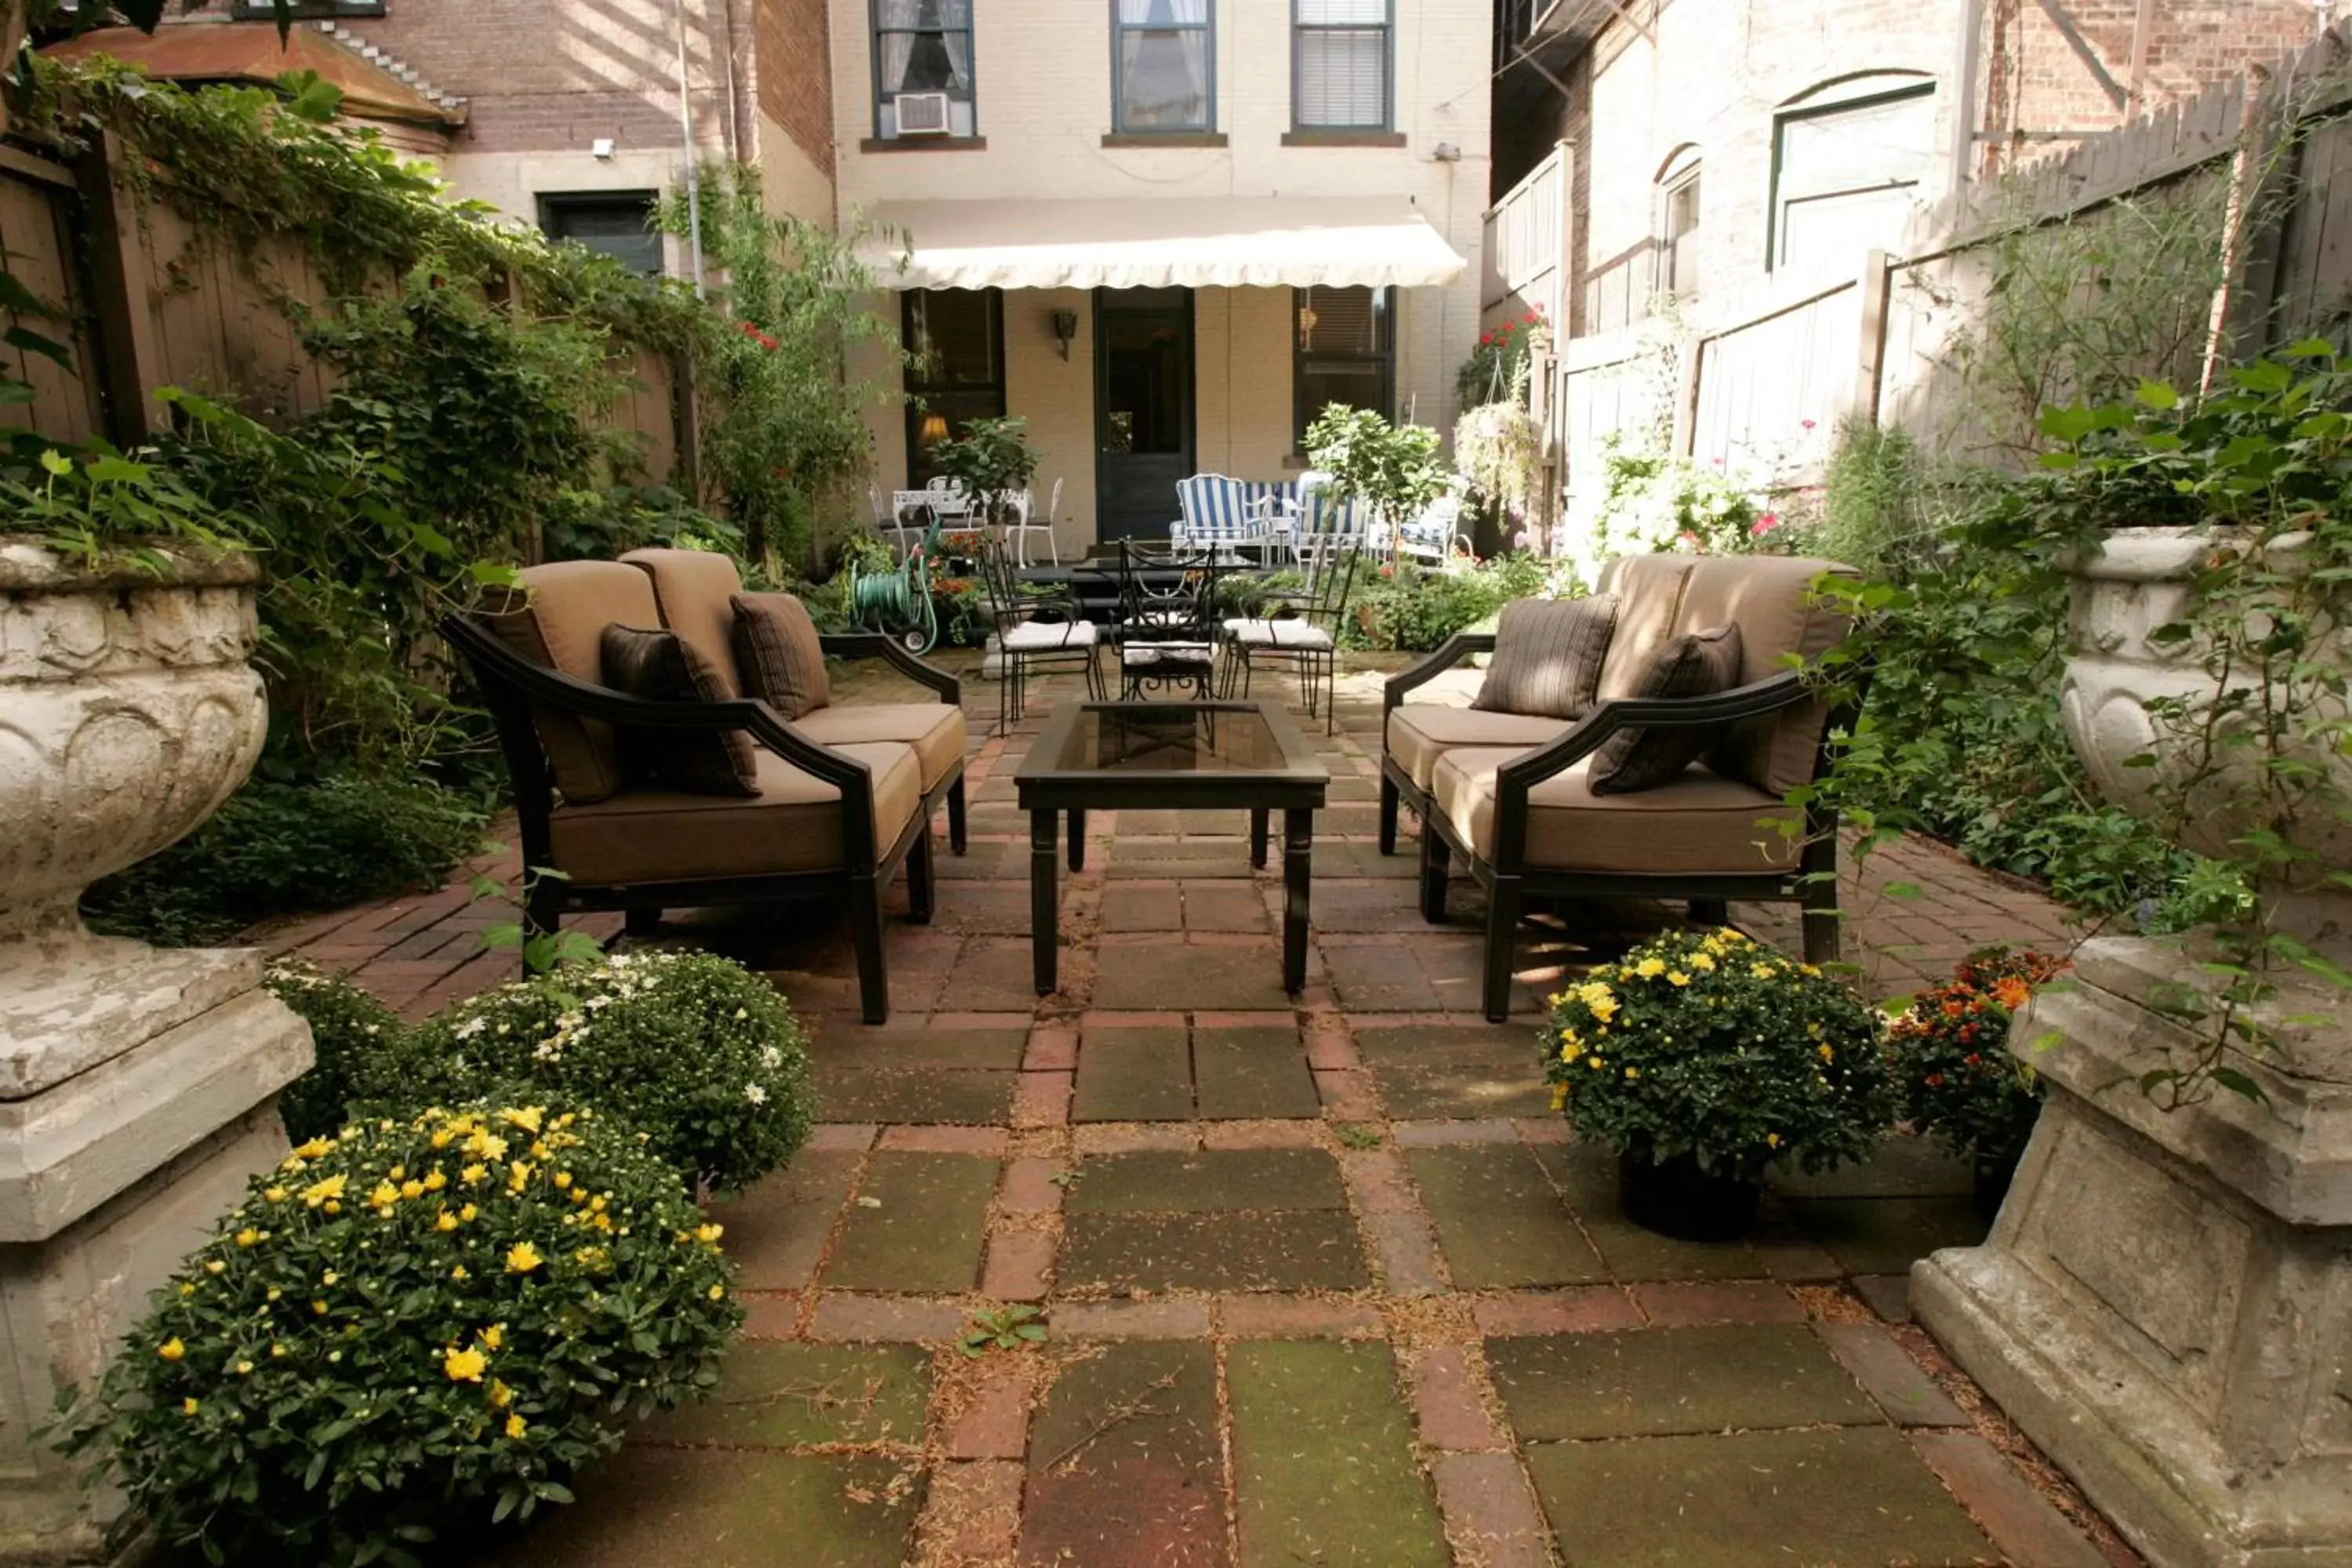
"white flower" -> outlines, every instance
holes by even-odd
[[[780,1048],[772,1044],[761,1048],[760,1055],[762,1066],[772,1069],[780,1067],[783,1056]]]
[[[488,1019],[478,1015],[458,1026],[452,1031],[453,1037],[459,1040],[468,1040],[481,1034],[488,1026]]]
[[[767,1090],[756,1082],[746,1086],[744,1093],[747,1101],[755,1106],[765,1104],[769,1098]]]
[[[740,1006],[734,1015],[735,1020],[741,1021],[748,1019],[748,1009]]]

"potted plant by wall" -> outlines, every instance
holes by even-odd
[[[1780,1163],[1812,1173],[1868,1155],[1891,1122],[1892,1097],[1872,1015],[1848,987],[1732,930],[1667,932],[1553,997],[1546,1049],[1554,1100],[1580,1140],[1617,1150],[1625,1216],[1646,1228],[1690,1240],[1732,1240],[1750,1228],[1766,1168]]]
[[[967,420],[960,436],[933,447],[932,460],[940,472],[955,479],[972,502],[971,521],[978,525],[1008,523],[1017,520],[1011,499],[1029,489],[1039,464],[1039,455],[1026,437],[1024,418],[982,418]]]
[[[2035,1068],[2005,1049],[2013,1016],[2022,1010],[2036,988],[2065,968],[2065,960],[2037,952],[1992,947],[1974,952],[1955,967],[1951,983],[1918,994],[1890,1026],[1888,1041],[1905,1121],[1974,1163],[1976,1203],[1989,1216],[1998,1211],[2040,1113],[2044,1089]]]

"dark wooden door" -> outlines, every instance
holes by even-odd
[[[1194,351],[1192,294],[1185,289],[1097,289],[1095,296],[1097,538],[1105,542],[1124,538],[1167,538],[1169,525],[1181,516],[1174,486],[1194,471]]]

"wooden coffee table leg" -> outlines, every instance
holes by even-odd
[[[1057,854],[1058,848],[1055,810],[1032,810],[1032,906],[1034,976],[1037,994],[1049,994],[1056,989],[1058,945]]]
[[[1086,826],[1086,813],[1084,809],[1074,808],[1067,811],[1068,866],[1073,873],[1083,871],[1085,863]]]
[[[1268,857],[1269,831],[1269,810],[1262,808],[1254,808],[1250,815],[1250,852],[1252,868],[1258,869],[1265,868]]]
[[[1311,861],[1312,810],[1287,808],[1285,812],[1284,847],[1285,916],[1284,921],[1284,982],[1286,992],[1295,994],[1304,990],[1306,970]]]

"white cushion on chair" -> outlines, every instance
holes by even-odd
[[[1090,621],[1078,620],[1065,623],[1024,622],[1000,635],[1000,646],[1010,651],[1020,652],[1094,647],[1098,640],[1098,628]]]
[[[1204,665],[1213,662],[1214,651],[1212,644],[1185,642],[1141,642],[1120,645],[1122,666],[1144,667],[1164,665]]]
[[[1223,622],[1226,633],[1234,639],[1248,646],[1328,651],[1335,646],[1330,630],[1297,618],[1266,620],[1237,618]]]

